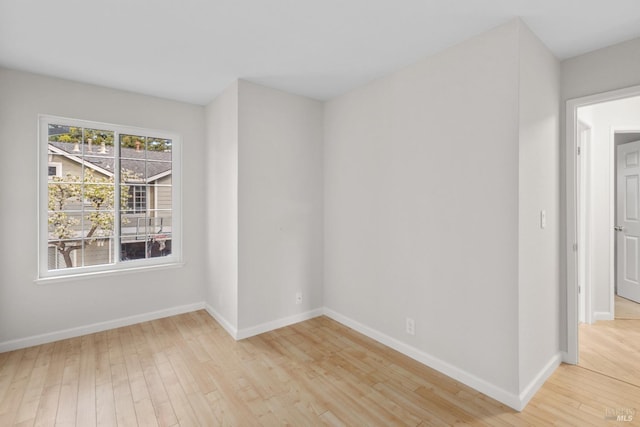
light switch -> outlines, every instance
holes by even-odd
[[[541,229],[545,229],[546,227],[546,210],[541,210],[540,213],[540,227]]]

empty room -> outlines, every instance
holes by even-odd
[[[307,426],[592,425],[640,425],[640,168],[640,3],[631,0],[587,1],[325,1],[38,1],[0,0],[0,138],[2,150],[0,209],[0,426]]]

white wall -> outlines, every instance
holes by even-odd
[[[323,306],[323,104],[305,97],[293,95],[241,80],[239,84],[238,108],[239,170],[238,192],[239,214],[239,268],[238,272],[239,292],[238,329],[256,328],[260,325],[308,312]],[[302,304],[296,304],[296,292],[302,292]]]
[[[208,182],[212,194],[207,215],[213,219],[208,235],[214,245],[209,254],[209,280],[207,302],[214,314],[235,337],[245,337],[318,314],[323,302],[323,103],[241,80],[232,85],[206,108],[208,155],[210,167]],[[300,291],[303,303],[296,304],[296,295]]]
[[[518,368],[518,122],[518,21],[514,21],[326,103],[325,116],[325,306],[339,314],[510,393],[519,393]],[[415,337],[405,334],[405,317],[415,318]]]
[[[207,235],[208,246],[207,263],[207,304],[214,310],[219,321],[223,322],[225,326],[233,336],[238,327],[238,190],[238,84],[235,82],[206,107],[206,132],[207,144],[206,157],[207,161],[206,210],[203,220],[208,226]]]
[[[611,279],[612,275],[611,266],[612,253],[611,249],[612,224],[616,221],[611,215],[612,188],[615,169],[613,162],[615,154],[613,150],[612,129],[634,128],[640,131],[640,97],[604,103],[586,107],[580,108],[578,117],[591,125],[592,131],[590,158],[591,162],[590,168],[591,172],[590,179],[589,197],[591,201],[590,211],[591,229],[590,239],[591,281],[592,310],[596,315],[594,320],[612,318]]]
[[[521,392],[535,380],[541,369],[559,354],[559,336],[559,248],[560,221],[559,212],[559,108],[560,90],[559,85],[560,73],[559,62],[525,25],[520,25],[520,34],[519,171],[519,339],[520,385]],[[542,230],[540,212],[546,210],[546,227]]]
[[[97,323],[204,301],[204,254],[206,241],[202,237],[205,206],[202,194],[204,167],[204,116],[202,107],[5,69],[0,69],[0,140],[3,148],[0,175],[3,188],[0,194],[0,233],[3,237],[0,253],[0,343]],[[181,268],[96,277],[44,285],[33,283],[37,276],[37,123],[38,113],[172,131],[181,135],[183,143],[183,206],[188,207],[183,213],[184,230],[183,249],[185,265]]]
[[[566,100],[636,85],[640,85],[640,38],[635,39],[565,60],[561,63],[562,79],[561,77],[562,98]]]

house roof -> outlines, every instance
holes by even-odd
[[[120,168],[132,173],[142,181],[151,182],[171,174],[172,168],[172,153],[167,151],[137,150],[133,148],[120,147]],[[107,176],[113,176],[114,166],[114,146],[93,145],[91,152],[87,151],[89,145],[53,141],[49,141],[49,150],[57,154],[62,155],[71,160],[89,167]],[[128,182],[136,182],[139,180],[128,180]]]

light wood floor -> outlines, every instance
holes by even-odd
[[[640,304],[630,300],[615,295],[615,319],[635,319],[640,320]]]
[[[0,354],[0,426],[21,425],[91,426],[96,425],[207,426],[230,425],[238,426],[393,425],[428,426],[465,425],[518,426],[572,425],[583,426],[613,425],[604,418],[610,410],[639,407],[640,391],[638,387],[580,367],[561,365],[521,414],[325,317],[321,317],[238,342],[233,341],[205,311],[191,313],[16,351]]]
[[[600,321],[590,325],[580,324],[580,338],[579,361],[580,366],[629,383],[640,387],[640,320],[615,320],[611,321]],[[638,407],[640,411],[640,400]]]

